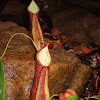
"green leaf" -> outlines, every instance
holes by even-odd
[[[92,98],[95,99],[100,100],[100,97],[99,97],[96,95],[93,96],[88,98]]]
[[[83,98],[79,98],[79,100],[85,100]]]
[[[70,96],[63,100],[80,100],[78,95],[72,95]]]
[[[0,100],[4,100],[5,88],[5,83],[4,70],[3,65],[1,59],[0,60]]]

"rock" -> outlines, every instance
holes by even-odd
[[[65,3],[69,4],[67,3],[74,5],[75,6],[82,7],[88,10],[98,14],[100,13],[99,11],[100,7],[100,1],[98,0],[92,1],[94,0],[85,0],[87,1],[81,0],[69,0],[65,1]]]
[[[5,6],[8,1],[9,0],[6,0],[2,1],[4,2],[0,1],[0,13],[4,8]]]
[[[56,5],[53,9],[53,11],[51,15],[53,24],[54,27],[58,28],[61,32],[60,37],[64,35],[69,40],[65,42],[69,42],[68,43],[75,46],[75,50],[79,50],[81,49],[77,46],[82,45],[89,47],[88,46],[90,43],[91,39],[89,35],[89,32],[91,35],[90,31],[92,27],[100,23],[100,17],[97,16],[85,9],[69,5],[65,4],[59,4],[61,5]],[[98,34],[97,32],[96,34]]]
[[[6,53],[2,59],[3,64],[5,73],[5,100],[30,100],[30,92],[34,78],[35,66],[35,56],[36,52],[32,46],[31,43],[31,41],[24,36],[18,35],[12,39],[10,44],[9,45],[7,50]],[[72,55],[66,52],[62,47],[63,46],[58,46],[58,47],[51,49],[50,50],[52,57],[53,62],[49,69],[49,81],[50,95],[51,95],[63,92],[64,91],[68,88],[71,88],[75,90],[79,95],[81,91],[82,91],[85,86],[85,85],[90,77],[91,73],[91,68],[88,66],[81,64],[79,59]],[[2,27],[0,32],[0,54],[1,56],[3,52],[7,42],[11,36],[15,33],[19,33],[18,32],[27,34],[29,33],[25,30],[24,30],[14,23],[11,22],[7,22],[3,23],[4,22],[0,23],[0,26],[4,27],[4,30]],[[11,25],[9,24],[11,23]],[[8,23],[8,27],[7,25]]]
[[[28,27],[29,29],[29,18],[28,13],[26,9],[27,8],[26,4],[22,3],[21,4],[21,0],[9,0],[5,7],[0,14],[1,19],[3,22],[10,21],[14,22],[21,26]]]
[[[82,87],[82,85],[85,86],[85,83],[87,83],[87,80],[84,80],[84,81],[81,79],[86,78],[87,79],[88,78],[89,79],[87,76],[87,75],[91,73],[89,66],[84,66],[83,64],[80,63],[78,63],[77,67],[78,66],[78,68],[77,71],[73,74],[72,79],[70,80],[70,84],[69,85],[68,84],[66,85],[68,87],[76,91],[77,91],[77,94],[80,94],[84,88],[84,87]],[[78,73],[77,73],[78,72]],[[86,73],[87,73],[87,74]],[[68,86],[67,85],[68,85]],[[83,89],[82,89],[83,88]]]
[[[63,92],[65,90],[68,88],[70,88],[74,89],[77,93],[77,94],[81,94],[80,93],[84,87],[85,85],[83,86],[84,83],[87,83],[87,82],[89,78],[89,76],[86,78],[85,74],[87,75],[90,75],[91,73],[91,68],[88,66],[84,65],[80,63],[79,59],[78,59],[75,57],[71,55],[64,50],[59,47],[54,49],[52,50],[54,51],[50,51],[52,55],[53,60],[53,64],[51,66],[49,72],[50,70],[49,77],[49,83],[50,91],[51,95]],[[77,89],[81,88],[80,89],[80,90]],[[62,72],[65,71],[64,73]],[[86,73],[84,73],[85,71]],[[86,79],[85,81],[84,79]],[[84,80],[84,82],[82,81]],[[56,56],[53,56],[54,55]],[[73,80],[75,81],[72,81]],[[74,85],[71,85],[72,84]]]
[[[8,47],[8,49],[5,55],[2,60],[3,62],[5,73],[5,100],[29,100],[29,94],[30,94],[29,90],[31,89],[32,82],[34,75],[35,67],[34,63],[35,65],[34,57],[35,51],[31,45],[31,44],[30,40],[23,36],[17,35],[19,36],[14,37]],[[0,27],[1,25],[4,29],[1,30],[3,31],[0,31],[1,38],[0,36],[0,41],[2,41],[2,43],[0,45],[0,54],[2,54],[6,45],[6,44],[12,35],[18,32],[27,33],[25,34],[29,33],[27,31],[22,29],[17,25],[15,23],[9,22],[2,23],[4,22],[0,23]],[[28,69],[29,71],[29,72],[27,71]],[[28,45],[27,43],[28,40]],[[24,96],[25,95],[27,96]]]
[[[94,15],[88,11],[84,10],[84,9],[72,6],[67,6],[63,4],[62,5],[58,5],[58,6],[54,8],[52,15],[52,20],[54,27],[57,27],[60,31],[64,33],[68,36],[72,35],[73,34],[79,33],[81,34],[85,34],[86,32],[89,28],[91,26],[95,24],[99,21],[100,21],[100,18]]]
[[[13,22],[0,22],[0,32],[6,30],[7,28],[7,31],[10,27],[11,28],[19,26],[15,23]]]
[[[88,35],[90,39],[90,41],[94,43],[100,48],[100,22],[98,22],[98,23],[91,27],[91,28],[88,33]]]

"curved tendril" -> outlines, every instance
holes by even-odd
[[[17,33],[13,35],[12,36],[7,43],[7,44],[3,53],[1,57],[0,58],[1,59],[2,59],[6,52],[9,44],[13,38],[17,35],[23,35],[27,37],[27,38],[31,40],[35,47],[38,52],[38,48],[32,39],[33,38],[31,38],[27,35],[23,33]]]
[[[59,96],[59,94],[55,94],[50,97],[51,99],[56,96]]]

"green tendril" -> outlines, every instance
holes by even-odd
[[[59,96],[59,94],[55,94],[50,97],[51,99],[56,96]]]
[[[6,52],[9,44],[13,38],[17,35],[23,35],[27,37],[27,38],[31,40],[35,47],[38,52],[38,47],[37,46],[32,39],[32,38],[27,35],[23,33],[17,33],[13,35],[12,36],[9,40],[8,42],[2,55],[0,58],[1,59],[2,59]]]

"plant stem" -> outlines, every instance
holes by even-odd
[[[39,63],[41,62],[36,61],[36,67],[34,80],[33,85],[30,96],[30,100],[50,100],[49,90],[48,85],[48,68],[43,66],[43,65]],[[39,9],[37,5],[34,0],[32,0],[30,4],[27,9],[28,9],[30,17],[30,37],[34,40],[34,44],[35,42],[37,49],[38,47],[38,50],[42,49],[44,46],[43,37],[39,21],[38,20],[38,15]]]
[[[38,86],[39,78],[40,80],[41,71],[43,67],[43,66],[40,65],[40,63],[36,62],[35,74],[32,90],[31,88],[30,100],[35,100],[36,96],[36,94]]]

